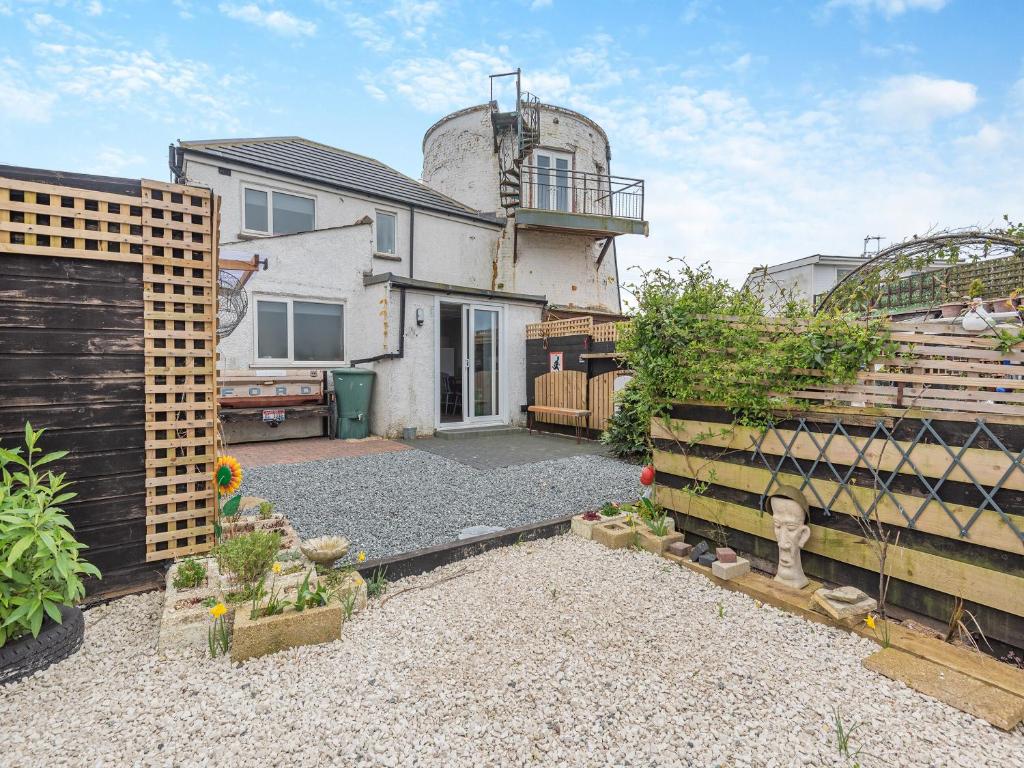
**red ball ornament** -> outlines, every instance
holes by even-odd
[[[640,477],[641,484],[645,486],[649,486],[653,484],[655,477],[655,468],[651,465],[643,467]]]

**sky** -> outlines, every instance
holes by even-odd
[[[685,0],[681,2],[530,0],[386,0],[378,3],[337,0],[0,0],[0,164],[167,180],[167,144],[179,139],[298,135],[376,158],[417,179],[420,175],[422,134],[441,115],[488,100],[488,74],[522,67],[525,87],[545,101],[580,111],[602,124],[611,138],[613,174],[645,178],[650,237],[626,236],[617,243],[623,282],[673,256],[710,264],[717,274],[739,284],[751,268],[817,253],[859,255],[866,236],[882,236],[882,246],[936,228],[999,224],[1004,214],[1024,219],[1024,0]]]

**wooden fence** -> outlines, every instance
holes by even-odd
[[[527,326],[527,387],[528,403],[590,410],[589,429],[592,438],[604,431],[615,407],[614,400],[616,380],[632,373],[622,367],[620,357],[615,351],[619,325],[613,322],[595,324],[590,316],[531,324]],[[551,414],[536,414],[535,420],[559,431],[569,431],[575,427],[575,421],[568,417]],[[550,366],[551,355],[560,354],[563,376],[553,378]]]
[[[769,568],[777,559],[771,517],[764,509],[767,496],[778,484],[793,485],[805,494],[811,507],[811,537],[805,550],[805,568],[809,576],[877,592],[878,546],[857,521],[880,522],[893,541],[886,563],[892,604],[946,622],[961,597],[989,639],[1024,649],[1024,488],[1023,354],[1001,350],[993,335],[969,335],[955,328],[897,323],[892,326],[893,339],[900,344],[899,356],[878,361],[852,385],[813,387],[781,395],[788,399],[775,424],[765,430],[738,426],[725,408],[714,403],[673,402],[668,418],[652,421],[659,501],[674,512],[688,534],[746,551]],[[708,483],[704,492],[694,492],[694,483]]]
[[[25,421],[48,429],[43,446],[71,452],[55,469],[66,472],[79,496],[66,507],[81,540],[89,546],[85,556],[104,572],[104,580],[90,589],[110,593],[155,580],[158,561],[211,548],[214,507],[212,481],[217,417],[215,390],[217,237],[218,200],[207,190],[163,183],[0,167],[0,339],[4,340],[0,370],[0,441],[13,446]]]

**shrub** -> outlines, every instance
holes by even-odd
[[[207,575],[207,571],[205,566],[193,558],[189,557],[184,560],[179,564],[177,572],[173,581],[173,586],[177,589],[191,589],[197,587],[205,581]]]
[[[239,584],[247,588],[255,586],[271,568],[281,544],[281,534],[277,532],[255,531],[225,540],[214,549],[219,566],[233,576]]]
[[[60,606],[74,604],[84,596],[83,574],[100,578],[99,570],[79,557],[79,551],[86,547],[74,539],[72,524],[59,506],[77,495],[64,490],[70,485],[64,481],[65,474],[54,475],[49,469],[39,473],[39,468],[64,457],[67,451],[53,452],[37,457],[42,451],[36,446],[44,430],[34,431],[27,422],[25,428],[25,449],[0,449],[0,646],[27,633],[38,636],[46,616],[61,623]]]
[[[259,519],[268,519],[272,516],[274,508],[273,502],[268,501],[262,501],[259,506]]]
[[[631,381],[616,395],[616,410],[609,420],[605,431],[601,436],[601,442],[609,446],[614,454],[620,458],[647,463],[651,457],[650,422],[657,409],[643,388]]]

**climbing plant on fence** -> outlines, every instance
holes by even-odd
[[[809,306],[782,293],[775,306],[767,306],[759,295],[715,277],[708,265],[692,267],[682,262],[677,272],[661,269],[646,271],[632,289],[638,305],[632,321],[621,328],[618,349],[625,353],[635,377],[622,404],[636,409],[634,420],[640,424],[657,414],[668,400],[696,400],[724,404],[741,425],[765,426],[771,423],[773,410],[795,402],[785,394],[811,384],[850,383],[878,357],[895,353],[883,320],[865,319],[837,311],[812,315]]]

